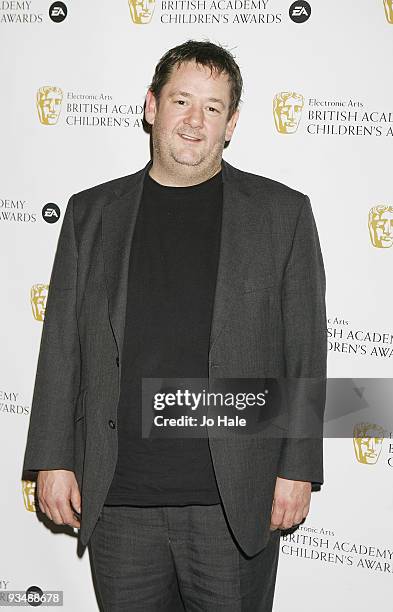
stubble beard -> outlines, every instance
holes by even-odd
[[[170,134],[163,129],[156,123],[153,128],[152,141],[154,154],[161,165],[174,176],[179,175],[186,177],[198,177],[202,180],[211,175],[211,170],[216,168],[220,165],[225,142],[224,135],[222,142],[216,142],[213,148],[209,151],[203,151],[192,158],[191,156],[182,155],[173,143],[172,138],[177,139],[177,133]]]

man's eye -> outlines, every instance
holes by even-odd
[[[213,107],[208,107],[209,111],[211,110],[215,112],[219,112],[217,111],[219,110]]]
[[[178,103],[182,105],[183,104],[185,104],[185,101],[183,100],[175,100],[175,103]]]

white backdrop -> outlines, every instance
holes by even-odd
[[[310,196],[325,261],[329,326],[329,377],[391,377],[393,346],[391,311],[392,229],[389,209],[382,212],[383,242],[373,244],[368,227],[369,209],[380,204],[392,207],[393,86],[391,76],[393,8],[382,0],[316,0],[311,3],[311,17],[298,24],[289,17],[290,0],[207,0],[146,2],[145,23],[135,23],[127,1],[54,3],[49,16],[50,3],[34,0],[23,2],[0,1],[1,87],[1,156],[0,219],[3,298],[1,302],[0,451],[3,485],[0,497],[0,590],[24,590],[34,584],[45,590],[63,590],[65,610],[97,610],[87,553],[80,559],[76,553],[76,539],[64,533],[54,533],[39,521],[25,497],[27,483],[20,480],[42,324],[39,305],[31,308],[31,287],[48,284],[64,208],[71,193],[140,169],[149,158],[149,138],[140,127],[144,97],[158,59],[169,48],[190,38],[209,39],[231,48],[241,68],[245,84],[240,119],[224,158],[235,166],[286,183]],[[313,494],[311,510],[305,523],[290,537],[282,538],[274,610],[314,611],[389,609],[393,568],[393,440],[389,431],[373,461],[358,461],[351,438],[325,440],[325,483],[321,491]],[[279,92],[294,92],[304,97],[296,109],[294,133],[279,133],[273,118],[273,99]],[[43,86],[62,89],[48,92],[56,100],[52,125],[42,124],[36,104],[37,92]],[[290,10],[305,19],[310,8],[301,0]],[[54,216],[55,206],[46,207],[48,223],[41,214],[46,203],[58,205],[61,218]]]

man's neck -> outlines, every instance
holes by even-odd
[[[182,173],[169,172],[158,166],[158,164],[154,164],[154,159],[153,163],[149,171],[149,175],[158,183],[165,186],[182,187],[195,185],[203,182],[215,176],[221,169],[221,161],[218,167],[210,168],[206,171],[202,173],[195,173],[195,171],[186,176]],[[193,171],[194,167],[189,167]]]

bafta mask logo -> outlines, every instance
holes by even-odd
[[[38,321],[44,321],[46,305],[47,295],[48,295],[49,285],[41,284],[36,284],[31,287],[30,297],[33,314],[34,318]]]
[[[378,205],[371,208],[368,217],[368,226],[372,244],[377,248],[390,248],[393,243],[393,206],[387,205]]]
[[[49,86],[43,86],[38,89],[36,99],[36,103],[40,122],[44,125],[53,125],[57,123],[60,114],[63,95],[61,88]]]
[[[299,124],[304,104],[304,97],[300,94],[293,92],[281,92],[275,95],[273,103],[273,111],[275,124],[279,133],[286,134],[296,133]]]
[[[152,18],[155,6],[155,0],[128,0],[132,21],[136,24],[146,24],[150,22]]]
[[[32,481],[24,480],[22,482],[23,496],[25,509],[30,512],[36,512],[35,499],[35,489],[36,483]]]
[[[376,424],[366,423],[359,423],[354,426],[354,434],[353,441],[357,462],[364,464],[375,464],[378,460],[381,450],[384,437],[384,431],[382,427]]]
[[[384,6],[386,18],[388,22],[388,23],[393,24],[393,0],[384,0]]]

